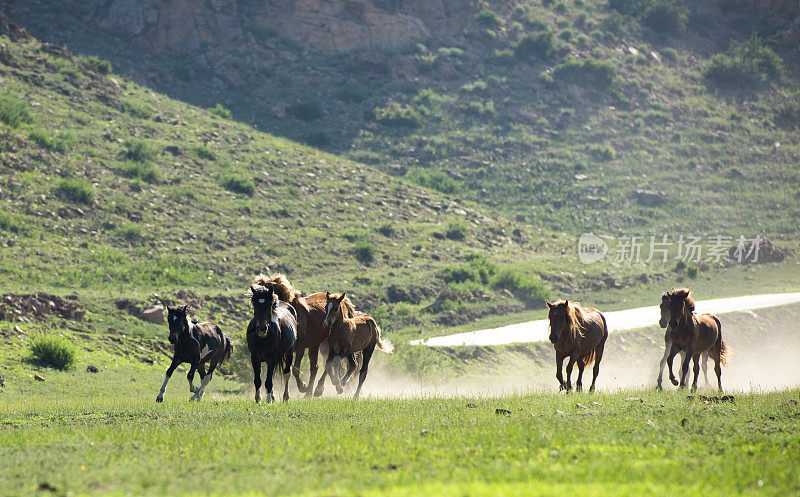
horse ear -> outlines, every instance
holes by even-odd
[[[330,292],[328,291],[326,291],[326,299],[330,299]]]
[[[545,300],[545,304],[547,305],[548,309],[550,309],[554,306],[551,303]]]
[[[253,285],[250,285],[250,289],[253,294],[257,293],[256,292],[255,287],[254,289]]]
[[[345,293],[344,291],[339,299],[340,302],[343,301],[346,296],[346,291]]]
[[[186,313],[188,310],[188,306],[189,308],[188,304],[186,304],[181,308],[184,313]]]

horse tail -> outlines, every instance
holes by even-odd
[[[228,336],[223,334],[224,348],[224,352],[222,357],[218,365],[222,366],[227,363],[231,356],[232,352],[232,345],[230,340]]]
[[[389,354],[393,353],[394,347],[392,343],[388,340],[382,340],[380,335],[381,331],[377,324],[373,321],[377,334],[377,340],[376,342],[377,348],[386,353]]]
[[[607,338],[608,333],[608,329],[605,316],[602,313],[598,312],[600,315],[603,322],[603,328],[604,336],[606,336]]]
[[[587,366],[593,363],[595,359],[595,349],[591,349],[593,350],[581,357],[580,356],[580,360],[584,363],[583,364]]]
[[[727,361],[730,354],[730,350],[726,343],[722,340],[722,328],[721,323],[716,316],[712,316],[716,323],[718,328],[717,339],[715,346],[718,349],[720,358],[720,365],[727,365]]]

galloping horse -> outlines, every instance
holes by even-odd
[[[276,369],[280,369],[283,375],[284,391],[283,400],[288,401],[289,372],[291,367],[293,350],[296,340],[297,323],[295,310],[290,304],[280,301],[271,288],[255,287],[251,286],[251,301],[254,311],[254,316],[248,324],[246,336],[254,373],[255,401],[260,403],[261,369],[261,362],[267,362],[267,372],[264,384],[268,402],[272,402],[274,398],[272,391],[273,387],[273,375]]]
[[[187,376],[190,392],[194,393],[190,400],[200,401],[216,367],[224,365],[230,357],[232,349],[230,340],[222,331],[218,325],[208,322],[198,323],[190,320],[187,314],[188,305],[173,309],[167,306],[168,314],[167,319],[170,333],[169,338],[170,343],[174,344],[174,353],[171,364],[167,370],[164,381],[155,401],[161,402],[169,379],[178,365],[185,362],[191,365]],[[197,388],[193,386],[194,373],[199,369],[202,384]],[[208,374],[205,370],[205,363],[209,364]]]
[[[320,347],[328,337],[330,332],[323,324],[326,312],[326,294],[321,292],[316,293],[303,297],[300,291],[294,288],[283,274],[277,274],[270,277],[262,274],[255,278],[253,285],[268,288],[272,288],[279,299],[292,305],[296,311],[298,324],[297,333],[297,340],[294,347],[295,355],[295,361],[292,371],[299,391],[307,397],[314,396],[322,396],[324,389],[324,381],[328,372],[324,371],[315,390],[312,389],[318,369],[318,360]],[[310,376],[307,386],[300,378],[300,366],[306,349],[308,350],[310,370]]]
[[[556,377],[559,382],[560,390],[572,390],[570,378],[573,366],[578,363],[578,376],[576,384],[576,391],[582,391],[582,376],[585,367],[594,361],[593,376],[590,391],[594,391],[599,368],[608,334],[605,318],[599,311],[593,308],[580,307],[579,303],[566,300],[558,300],[552,303],[546,302],[549,310],[548,315],[551,332],[549,338],[554,345],[556,353],[556,364],[557,368]],[[563,360],[569,356],[569,361],[566,368],[567,380],[563,382],[562,371]]]
[[[685,388],[690,357],[693,363],[694,376],[691,390],[696,390],[699,371],[699,359],[701,354],[705,352],[714,360],[719,392],[722,391],[721,380],[721,365],[725,365],[728,348],[722,339],[721,324],[718,318],[710,314],[694,314],[695,305],[688,288],[676,288],[668,292],[669,304],[669,325],[672,329],[672,345],[667,361],[670,368],[670,379],[673,385],[679,385],[678,380],[673,376],[671,364],[674,357],[679,351],[684,350],[686,355],[681,366],[680,388]]]
[[[663,292],[660,307],[660,312],[659,327],[666,328],[665,337],[665,350],[660,362],[659,373],[657,380],[657,389],[662,391],[662,382],[663,372],[670,351],[672,346],[672,328],[668,326],[669,314],[669,293]],[[709,385],[707,372],[708,362],[708,351],[701,353],[701,363],[706,385]],[[674,377],[671,367],[672,365],[670,361],[670,378]]]
[[[364,313],[354,313],[352,304],[346,297],[346,292],[339,295],[326,292],[326,300],[324,324],[331,331],[328,339],[329,353],[325,363],[325,368],[335,385],[338,393],[343,391],[342,385],[347,383],[356,367],[356,362],[353,356],[355,352],[362,351],[362,364],[360,369],[358,386],[353,398],[358,399],[367,374],[369,363],[376,347],[384,352],[393,353],[393,345],[387,340],[382,340],[380,336],[380,329],[374,319]],[[344,378],[340,379],[335,367],[343,357],[348,357],[348,368]]]

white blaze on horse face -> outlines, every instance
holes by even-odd
[[[261,298],[263,299],[258,299],[258,303],[262,304],[265,303],[265,299]]]

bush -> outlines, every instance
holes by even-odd
[[[230,110],[223,106],[218,102],[215,107],[209,109],[209,112],[225,119],[231,119],[232,115]]]
[[[128,223],[121,227],[117,230],[121,237],[129,242],[134,243],[142,241],[144,237],[144,229],[142,225],[138,223]]]
[[[129,159],[136,162],[145,163],[150,161],[155,158],[156,152],[146,141],[136,138],[127,138],[124,143],[126,150],[125,156]]]
[[[386,237],[391,237],[395,236],[396,232],[394,225],[390,223],[384,223],[378,227],[378,232],[382,235]]]
[[[308,102],[304,102],[298,103],[288,106],[286,110],[288,114],[297,119],[305,121],[311,121],[323,117],[324,113],[322,107],[318,101],[310,101]]]
[[[141,102],[134,100],[128,99],[121,102],[121,107],[122,111],[134,117],[145,119],[151,116],[151,111],[149,107],[145,104]]]
[[[580,59],[570,56],[563,62],[557,65],[553,72],[554,79],[565,83],[583,86],[592,86],[599,90],[607,89],[611,87],[614,81],[616,69],[613,63],[609,61],[600,61],[594,58]]]
[[[96,56],[89,56],[84,59],[84,62],[91,66],[98,72],[102,74],[107,74],[111,73],[113,69],[111,64],[108,60],[101,59]]]
[[[94,203],[94,192],[91,185],[86,181],[82,179],[61,179],[53,191],[55,195],[65,200],[88,205]]]
[[[589,152],[591,156],[598,160],[605,161],[609,161],[613,160],[616,156],[616,152],[612,145],[607,143],[600,145],[590,145]]]
[[[501,21],[498,15],[493,11],[487,8],[483,8],[475,15],[475,19],[478,24],[485,27],[490,27],[488,28],[499,26]]]
[[[417,110],[409,106],[401,104],[397,102],[389,102],[385,107],[375,107],[372,112],[373,119],[379,123],[386,126],[394,127],[417,128],[423,123],[423,115]]]
[[[465,224],[457,221],[453,221],[448,224],[445,231],[445,236],[450,239],[458,241],[463,240],[466,236],[468,232]]]
[[[492,287],[496,289],[507,289],[517,298],[529,305],[535,304],[539,304],[550,297],[550,292],[538,277],[524,274],[512,267],[502,267],[492,277],[490,282]]]
[[[675,49],[669,47],[662,50],[661,54],[664,60],[671,62],[677,62],[679,58],[678,53]]]
[[[46,149],[62,153],[72,149],[77,142],[77,135],[72,131],[67,131],[62,133],[56,132],[51,136],[44,130],[40,128],[34,128],[29,131],[29,138],[40,146]]]
[[[252,195],[255,189],[255,185],[252,179],[244,174],[231,172],[223,175],[220,182],[223,187],[230,191],[248,195]]]
[[[33,338],[31,343],[30,350],[35,360],[43,365],[54,368],[64,370],[70,369],[75,363],[77,356],[77,351],[73,345],[65,338],[52,335],[43,335]]]
[[[149,183],[158,183],[160,179],[160,172],[157,166],[151,163],[147,163],[132,161],[128,160],[123,163],[120,168],[120,173],[127,178],[133,178],[148,182]]]
[[[726,88],[739,87],[745,88],[760,86],[781,76],[783,69],[783,61],[774,51],[765,45],[757,35],[753,35],[746,43],[734,43],[725,54],[717,54],[713,56],[710,63],[705,72],[706,80],[720,87]]]
[[[517,59],[529,59],[533,58],[546,59],[552,54],[554,46],[552,32],[548,31],[539,31],[541,32],[530,33],[524,36],[514,47],[514,54]]]
[[[430,171],[418,169],[409,172],[406,176],[409,180],[427,188],[431,188],[441,192],[451,194],[460,191],[460,185],[457,181],[441,171]]]
[[[213,150],[205,145],[201,145],[197,147],[196,146],[195,151],[196,155],[201,159],[213,161],[216,160],[216,156]]]
[[[307,144],[316,147],[323,147],[327,146],[331,144],[331,138],[326,132],[322,131],[318,131],[316,132],[312,132],[305,136],[303,141]]]
[[[21,124],[31,122],[32,118],[28,104],[20,98],[10,94],[0,95],[0,120],[13,128],[17,127]]]
[[[361,240],[356,243],[353,253],[356,259],[362,263],[366,264],[374,260],[374,250],[372,246],[369,241],[365,240]]]
[[[680,2],[675,0],[655,0],[647,3],[651,4],[643,12],[641,17],[642,23],[656,31],[672,34],[682,32],[686,27],[689,13],[689,9]]]

